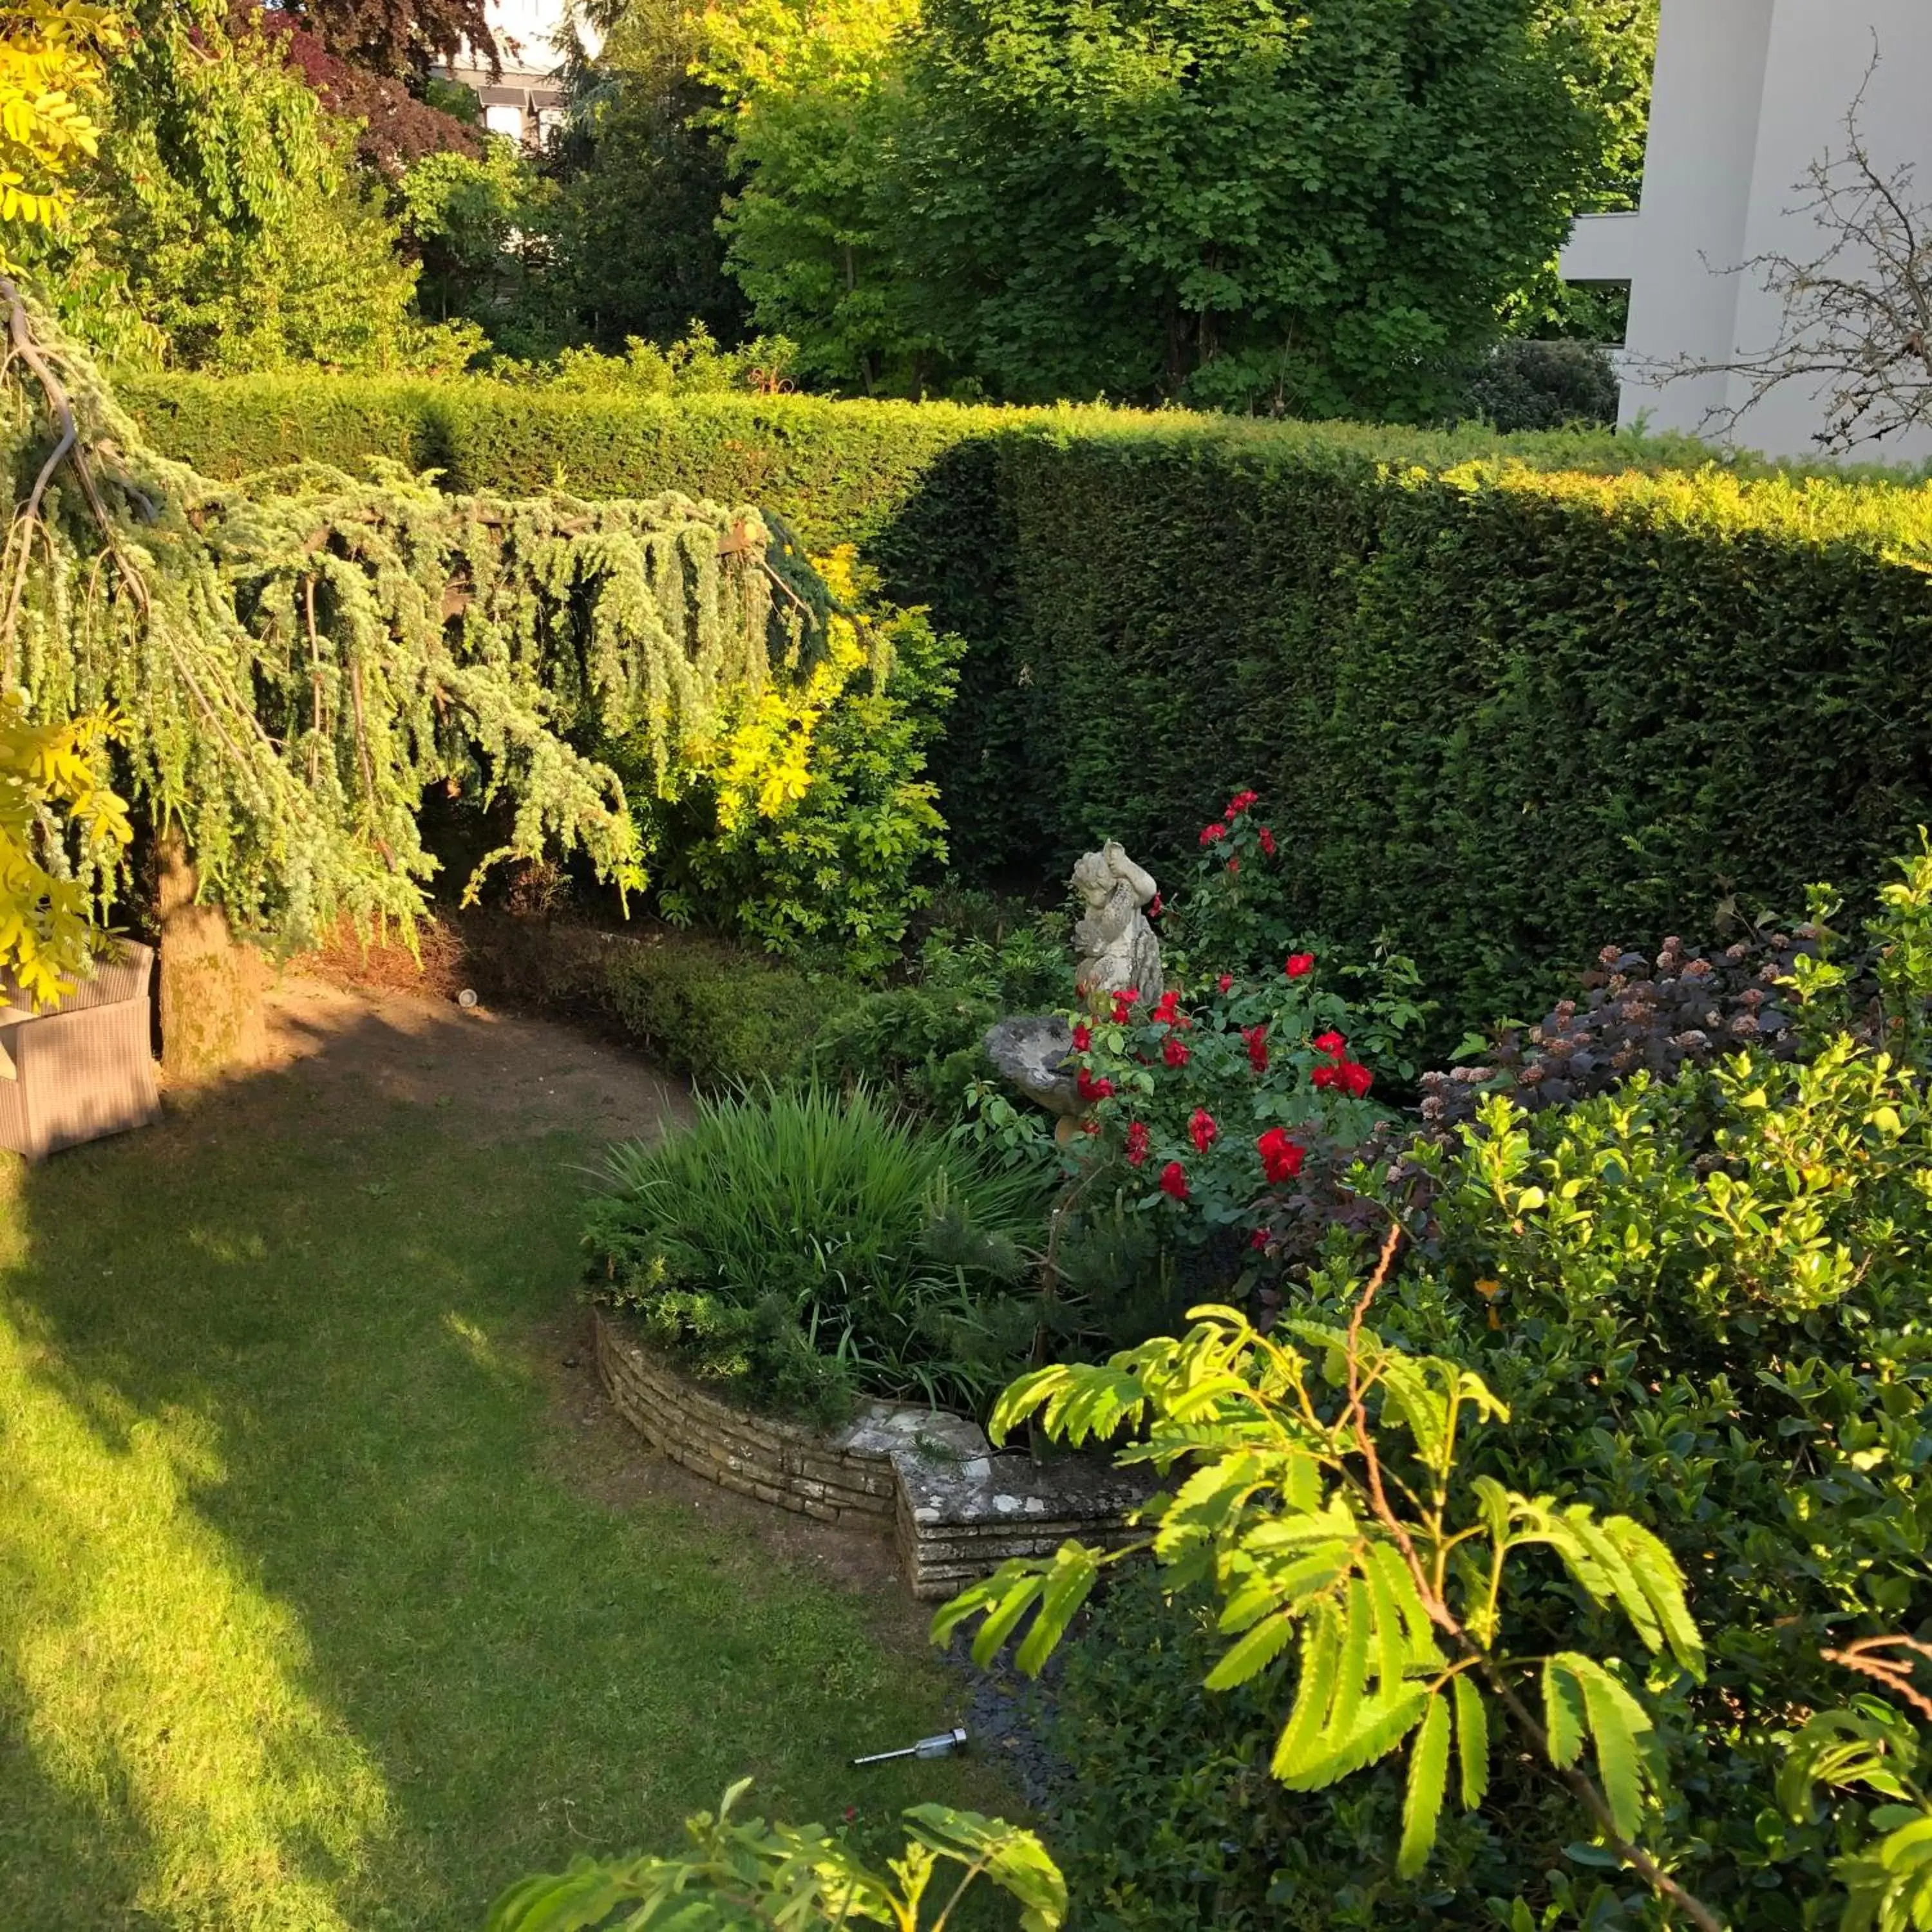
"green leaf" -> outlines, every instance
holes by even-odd
[[[1364,1694],[1373,1616],[1368,1588],[1360,1576],[1352,1576],[1348,1582],[1343,1611],[1343,1636],[1338,1665],[1335,1707],[1353,1709],[1359,1704]]]
[[[1486,1705],[1478,1686],[1466,1671],[1453,1678],[1462,1806],[1467,1810],[1478,1809],[1487,1792],[1490,1773],[1489,1724]]]
[[[981,1864],[988,1880],[1021,1905],[1022,1932],[1057,1932],[1066,1918],[1068,1904],[1066,1880],[1036,1834],[998,1820],[938,1804],[914,1807],[904,1814],[913,1838],[933,1850],[967,1866]]]
[[[1044,1567],[1006,1577],[1009,1566],[1004,1566],[992,1581],[997,1585],[1006,1576],[1005,1585],[993,1594],[988,1603],[988,1614],[974,1640],[970,1652],[975,1662],[983,1667],[995,1656],[1027,1610],[1044,1588],[1046,1579]]]
[[[1256,1624],[1223,1654],[1204,1680],[1204,1688],[1211,1691],[1226,1690],[1247,1681],[1274,1660],[1294,1634],[1295,1620],[1287,1612],[1282,1612]]]
[[[1421,1718],[1431,1697],[1425,1687],[1413,1684],[1393,1699],[1378,1698],[1363,1702],[1346,1735],[1327,1734],[1318,1742],[1327,1748],[1281,1779],[1291,1790],[1310,1790],[1323,1788],[1388,1755]]]
[[[1376,1674],[1378,1693],[1384,1696],[1392,1695],[1402,1680],[1408,1654],[1406,1624],[1396,1590],[1384,1558],[1394,1558],[1405,1582],[1413,1584],[1396,1553],[1384,1544],[1372,1547],[1364,1568],[1373,1619],[1376,1653]]]
[[[1332,1697],[1340,1652],[1340,1622],[1330,1604],[1321,1604],[1304,1627],[1301,1649],[1301,1665],[1295,1700],[1277,1743],[1271,1765],[1275,1776],[1286,1782],[1316,1742]]]
[[[1439,1694],[1430,1698],[1428,1708],[1412,1751],[1402,1813],[1402,1829],[1396,1864],[1398,1876],[1413,1879],[1424,1868],[1436,1844],[1445,1788],[1451,1730],[1450,1709],[1448,1700]]]
[[[1036,1678],[1064,1635],[1072,1618],[1089,1596],[1099,1576],[1102,1558],[1099,1552],[1070,1540],[1060,1544],[1042,1592],[1039,1611],[1015,1658],[1016,1666],[1026,1676]]]
[[[1619,1550],[1652,1607],[1672,1654],[1699,1682],[1705,1675],[1705,1654],[1701,1638],[1686,1604],[1682,1571],[1665,1544],[1647,1528],[1626,1516],[1608,1518],[1603,1526],[1605,1534]]]
[[[1562,1655],[1546,1662],[1542,1679],[1545,1726],[1551,1760],[1560,1769],[1575,1764],[1581,1754],[1585,1732],[1586,1712],[1581,1688]]]
[[[1628,1840],[1637,1837],[1642,1825],[1643,1765],[1637,1739],[1652,1728],[1648,1716],[1622,1684],[1592,1659],[1566,1653],[1560,1659],[1582,1690],[1588,1726],[1594,1748],[1600,1782],[1618,1833]]]

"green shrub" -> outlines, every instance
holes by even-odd
[[[667,916],[695,916],[776,956],[834,959],[842,970],[876,980],[892,963],[948,849],[926,761],[956,692],[961,640],[935,632],[922,612],[879,609],[873,584],[844,550],[820,562],[829,584],[851,613],[830,619],[830,652],[793,700],[766,692],[742,728],[746,741],[766,744],[784,734],[809,748],[799,760],[799,792],[775,812],[724,806],[716,782],[688,786],[676,802],[662,802],[654,788],[632,789],[633,808],[645,824],[660,825],[664,860],[658,903]]]
[[[909,1106],[943,1120],[956,1120],[966,1108],[969,1088],[993,1074],[982,1043],[988,1028],[1004,1016],[1062,1010],[1073,1002],[1072,964],[1064,916],[1035,914],[1014,924],[995,918],[990,936],[962,935],[942,926],[926,935],[915,969],[916,983],[872,994],[829,1016],[813,1048],[813,1066],[823,1076],[847,1085],[863,1083],[893,1090]]]
[[[474,922],[467,940],[472,955],[495,990],[515,1000],[600,1019],[618,1028],[636,1045],[706,1087],[788,1078],[803,1068],[826,1021],[860,996],[858,988],[832,976],[808,976],[716,940],[658,931],[634,937],[582,926],[508,918]]]
[[[1442,1036],[1536,1006],[1610,928],[1639,939],[1703,928],[1720,902],[1796,910],[1812,878],[1869,883],[1911,824],[1932,817],[1932,705],[1918,673],[1932,642],[1932,492],[1871,482],[1672,466],[1703,452],[1595,432],[1508,437],[1474,425],[1442,434],[1075,409],[1036,411],[724,396],[628,403],[473,382],[426,392],[309,378],[222,383],[169,377],[130,385],[130,400],[160,442],[218,472],[287,454],[313,419],[316,453],[344,458],[358,397],[368,398],[369,449],[410,446],[467,488],[664,488],[766,505],[791,518],[812,548],[853,541],[882,572],[885,594],[968,639],[958,698],[934,765],[956,866],[974,876],[1061,874],[1078,849],[1110,833],[1159,869],[1186,848],[1234,782],[1267,792],[1294,870],[1296,921],[1360,958],[1384,939],[1443,994]]]
[[[872,1093],[810,1084],[700,1102],[695,1125],[650,1147],[636,1142],[611,1154],[608,1190],[592,1202],[586,1232],[596,1296],[638,1314],[648,1337],[701,1378],[724,1383],[746,1402],[830,1422],[860,1393],[976,1408],[1022,1358],[1033,1330],[1030,1306],[1011,1291],[1024,1266],[1020,1243],[1035,1235],[1044,1207],[1036,1184],[1024,1176],[994,1172],[958,1144],[903,1119]]]
[[[1392,1867],[1402,1809],[1400,1780],[1387,1778],[1316,1792],[1290,1792],[1268,1774],[1279,1720],[1280,1684],[1272,1678],[1211,1693],[1203,1684],[1222,1650],[1212,1595],[1199,1588],[1173,1593],[1150,1564],[1123,1574],[1067,1654],[1054,1697],[1049,1736],[1066,1774],[1056,1792],[1050,1836],[1079,1907],[1082,1932],[1170,1932],[1176,1927],[1214,1928],[1215,1932],[1344,1932],[1344,1928],[1468,1925],[1468,1901],[1495,1892],[1510,1876],[1481,1819],[1445,1818],[1438,1864],[1420,1881],[1398,1880]]]
[[[1575,425],[1615,426],[1619,408],[1619,380],[1607,351],[1596,344],[1570,340],[1537,340],[1512,338],[1498,343],[1464,391],[1463,410],[1504,430],[1544,430]]]

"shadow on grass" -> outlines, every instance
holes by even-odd
[[[950,1684],[932,1665],[878,1639],[863,1602],[795,1575],[670,1502],[613,1512],[565,1487],[544,1454],[550,1424],[528,1337],[573,1294],[582,1168],[596,1150],[566,1132],[482,1139],[464,1107],[388,1100],[331,1075],[323,1060],[207,1095],[154,1130],[7,1173],[0,1226],[0,1924],[278,1928],[470,1928],[508,1878],[574,1855],[673,1843],[682,1816],[749,1770],[761,1808],[795,1816],[883,1816],[926,1797],[997,1806],[1000,1795],[969,1766],[927,1764],[852,1782],[848,1756],[946,1721]],[[377,1064],[391,1042],[365,1035],[343,1045]]]

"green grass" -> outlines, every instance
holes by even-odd
[[[566,1135],[478,1146],[451,1112],[381,1102],[331,1111],[298,1076],[276,1076],[142,1135],[0,1173],[0,1926],[111,1928],[472,1928],[505,1882],[574,1854],[671,1844],[683,1816],[749,1771],[760,1810],[832,1822],[855,1803],[868,1822],[923,1798],[1011,1808],[986,1769],[951,1762],[862,1773],[842,1768],[854,1751],[908,1740],[950,1719],[952,1682],[867,1601],[788,1570],[686,1502],[609,1508],[574,1487],[533,1352],[532,1330],[570,1306],[587,1146]]]

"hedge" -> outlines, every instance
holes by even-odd
[[[274,458],[410,452],[469,488],[648,491],[668,487],[776,508],[812,543],[859,542],[902,601],[924,602],[972,645],[941,772],[956,862],[979,874],[1049,875],[1105,832],[1171,868],[1234,786],[1259,788],[1286,847],[1308,926],[1357,955],[1382,936],[1417,956],[1456,1026],[1527,1009],[1602,943],[1708,932],[1721,904],[1798,910],[1813,879],[1868,892],[1932,806],[1932,492],[1869,481],[1672,466],[1682,451],[1609,440],[1264,424],[1087,410],[1033,411],[726,396],[632,402],[496,386],[166,378],[125,387],[152,435],[206,468],[228,474]]]
[[[484,914],[469,916],[459,928],[466,969],[492,994],[526,1006],[602,1022],[703,1087],[724,1088],[788,1079],[808,1070],[813,1048],[827,1023],[863,998],[858,988],[822,976],[812,978],[718,941],[656,930],[625,934],[560,921]]]

